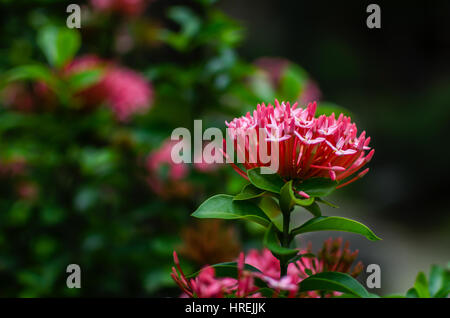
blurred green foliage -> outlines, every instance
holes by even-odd
[[[36,109],[24,111],[9,105],[4,93],[0,102],[0,164],[23,162],[23,168],[17,173],[0,175],[0,296],[18,296],[23,297],[76,295],[87,296],[122,295],[133,296],[178,295],[169,274],[172,264],[172,251],[183,243],[179,233],[189,222],[189,215],[206,196],[219,192],[237,193],[244,182],[229,169],[219,169],[205,174],[191,169],[186,180],[194,189],[190,196],[173,198],[154,193],[148,185],[147,155],[158,149],[176,127],[191,127],[194,119],[203,119],[203,127],[214,126],[224,128],[224,121],[253,108],[258,101],[273,102],[273,98],[298,97],[303,89],[305,73],[301,70],[286,73],[280,93],[275,93],[266,78],[258,72],[255,66],[241,59],[235,50],[245,33],[239,24],[215,8],[212,1],[191,2],[187,5],[151,4],[156,14],[128,17],[106,13],[92,12],[79,31],[65,28],[65,1],[45,2],[39,1],[32,3],[8,2],[10,10],[2,22],[2,42],[9,44],[0,50],[1,88],[6,91],[10,85],[21,84],[32,99],[36,83],[44,83],[55,96],[49,100],[39,100]],[[153,85],[155,99],[151,110],[126,122],[118,122],[108,108],[100,107],[87,110],[80,105],[79,93],[99,82],[104,74],[100,67],[63,77],[65,66],[77,57],[88,53],[116,61],[143,74]],[[71,263],[80,264],[82,271],[82,288],[71,290],[66,287],[66,266]],[[135,46],[127,52],[117,51],[114,43],[125,27]],[[167,172],[158,177],[168,179]]]

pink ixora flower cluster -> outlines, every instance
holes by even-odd
[[[172,197],[177,196],[186,197],[191,191],[191,187],[184,179],[189,175],[189,167],[183,163],[174,163],[171,157],[171,152],[175,142],[167,139],[160,147],[148,155],[146,159],[145,166],[148,173],[147,182],[152,191],[163,197]]]
[[[243,164],[246,169],[270,166],[260,156],[260,147],[271,149],[271,144],[275,142],[278,153],[270,154],[273,160],[278,160],[278,168],[277,173],[284,179],[304,180],[314,177],[324,177],[339,181],[349,178],[361,169],[374,156],[374,149],[369,148],[370,137],[366,137],[364,130],[358,137],[356,124],[351,122],[351,118],[341,114],[336,118],[333,112],[332,116],[321,115],[315,118],[316,103],[310,103],[305,109],[298,107],[298,102],[292,105],[288,102],[279,103],[276,99],[275,107],[271,105],[259,104],[253,114],[249,112],[243,116],[226,123],[230,137],[234,140],[234,147],[242,156],[245,160]],[[342,183],[337,187],[344,186],[365,175],[369,169],[365,169],[354,177]],[[245,172],[236,165],[232,163],[233,169],[246,178]],[[256,156],[251,152],[256,148]],[[250,140],[249,136],[257,136]],[[246,142],[237,142],[244,139]]]
[[[152,191],[161,196],[166,198],[181,197],[186,197],[192,192],[193,188],[191,184],[186,180],[190,173],[190,172],[194,170],[201,173],[210,173],[218,169],[218,165],[214,164],[209,164],[204,162],[194,163],[191,168],[189,165],[183,162],[179,163],[175,163],[172,158],[172,148],[179,142],[168,139],[162,143],[160,147],[156,149],[147,156],[145,166],[148,173],[147,178],[147,182]]]
[[[239,297],[251,297],[256,298],[263,297],[256,280],[264,281],[273,291],[272,297],[278,297],[283,293],[288,297],[306,297],[311,298],[336,296],[340,293],[335,292],[324,294],[317,291],[299,292],[299,283],[310,275],[328,271],[347,273],[356,278],[363,270],[362,262],[353,265],[359,251],[350,252],[348,241],[342,248],[342,238],[332,240],[331,238],[326,241],[316,257],[306,255],[298,260],[289,264],[287,275],[280,278],[280,261],[267,249],[259,250],[251,250],[245,255],[241,252],[238,262],[238,274],[237,279],[225,277],[221,278],[216,277],[214,268],[210,266],[205,266],[195,278],[187,279],[180,266],[177,255],[174,251],[175,268],[173,266],[171,276],[187,297],[210,298],[220,298],[232,295]],[[251,265],[261,272],[248,271],[244,268],[244,264]],[[311,247],[299,251],[299,254],[311,254]]]
[[[152,103],[153,97],[153,90],[151,84],[139,74],[129,69],[104,61],[93,55],[87,55],[76,59],[66,66],[64,72],[67,76],[91,69],[99,68],[104,70],[104,74],[101,80],[97,83],[81,91],[79,94],[84,101],[90,105],[95,105],[101,103],[105,103],[112,109],[115,114],[117,119],[121,121],[127,121],[133,114],[142,113],[148,110]]]

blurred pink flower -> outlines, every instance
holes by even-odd
[[[164,141],[160,147],[148,155],[145,163],[148,174],[147,180],[150,187],[155,193],[165,197],[185,197],[193,190],[193,186],[186,180],[192,170],[193,170],[203,173],[209,173],[216,170],[219,166],[214,163],[209,164],[203,161],[198,163],[189,164],[185,163],[174,163],[171,154],[172,148],[180,141],[173,141],[169,139]]]
[[[282,78],[285,72],[293,63],[287,59],[281,58],[263,57],[256,60],[254,64],[260,69],[268,76],[273,87],[277,90],[280,88]],[[311,102],[320,100],[322,95],[320,90],[317,84],[312,79],[308,79],[305,86],[301,92],[299,90],[298,100],[301,105],[307,104]]]
[[[254,276],[249,272],[244,269],[244,256],[243,252],[239,257],[238,266],[238,278],[217,278],[215,275],[215,269],[210,266],[205,266],[200,272],[197,277],[190,279],[187,278],[181,268],[176,252],[173,253],[175,267],[172,267],[172,271],[171,276],[177,285],[181,288],[185,295],[182,296],[204,298],[223,298],[229,295],[233,294],[237,297],[242,298],[260,298],[262,294],[256,293],[258,289],[255,285],[254,280]]]
[[[23,83],[16,82],[8,85],[2,90],[1,94],[2,104],[9,108],[23,112],[28,112],[32,111],[35,107],[35,101],[32,95]]]
[[[145,9],[150,0],[90,0],[91,4],[96,10],[101,11],[107,11],[121,13],[127,15],[137,15],[142,13]]]
[[[280,104],[276,99],[275,106],[262,104],[257,106],[256,110],[243,116],[226,123],[230,137],[234,140],[234,147],[245,160],[243,164],[245,170],[270,165],[267,161],[262,161],[259,152],[260,145],[265,144],[266,149],[272,149],[272,142],[279,147],[273,147],[279,152],[271,155],[271,160],[278,160],[278,168],[277,173],[284,179],[302,181],[314,177],[322,177],[343,182],[338,188],[346,185],[364,176],[368,171],[367,169],[359,173],[353,178],[349,178],[360,170],[374,156],[374,150],[369,147],[370,139],[364,131],[358,136],[356,124],[351,122],[351,118],[340,114],[336,120],[334,113],[330,116],[322,115],[315,117],[316,103],[311,103],[304,109],[297,107],[298,102],[291,106],[289,102]],[[243,145],[238,145],[238,141],[252,135],[254,133],[253,144],[247,142]],[[247,178],[246,173],[235,164],[231,163],[232,167],[243,177]],[[252,150],[256,148],[257,153],[251,156]],[[307,193],[301,194],[308,197]],[[259,136],[261,130],[263,135]]]
[[[152,91],[149,83],[143,78],[135,72],[125,68],[115,67],[108,71],[101,84],[107,93],[106,98],[119,120],[126,121],[132,114],[143,113],[149,109],[152,97]]]
[[[172,267],[172,271],[171,276],[176,283],[188,297],[209,298],[222,298],[237,288],[237,280],[230,278],[216,278],[214,268],[207,266],[202,269],[197,277],[192,279],[187,279],[181,268],[176,252],[173,252],[175,267]]]
[[[134,114],[143,113],[149,109],[152,103],[153,95],[153,90],[151,84],[139,74],[129,69],[104,61],[93,55],[87,55],[76,59],[69,64],[65,69],[65,75],[67,76],[91,69],[99,68],[104,70],[104,74],[101,80],[97,83],[81,91],[79,94],[88,104],[95,105],[104,102],[112,109],[119,121],[126,121]]]
[[[286,277],[280,277],[280,265],[279,261],[268,249],[264,249],[260,252],[256,250],[250,250],[244,262],[260,270],[264,274],[260,277],[267,282],[273,288],[284,288],[281,290],[294,290],[293,285],[296,285],[309,276],[322,272],[331,271],[347,273],[353,277],[357,277],[363,270],[363,264],[360,262],[353,266],[353,264],[358,254],[358,250],[351,252],[347,241],[342,248],[342,237],[334,240],[330,238],[325,241],[323,246],[316,257],[307,255],[294,262],[289,264]],[[302,297],[321,297],[318,293],[314,291],[310,291]],[[311,254],[311,247],[299,251],[299,254]],[[334,293],[331,295],[339,295],[339,293]]]
[[[188,172],[188,168],[186,164],[182,163],[174,163],[171,156],[171,152],[173,147],[176,143],[175,141],[168,140],[163,143],[161,147],[155,151],[148,157],[147,164],[147,168],[151,171],[155,172],[159,169],[161,165],[166,164],[169,166],[168,174],[168,178],[175,181],[182,179],[187,176]]]
[[[186,181],[182,180],[187,177],[189,173],[189,167],[184,163],[174,163],[171,156],[172,147],[178,142],[167,140],[161,145],[161,147],[152,152],[147,158],[146,163],[146,168],[148,172],[147,182],[152,190],[156,193],[164,197],[179,196],[185,197],[190,191],[190,186]]]
[[[39,189],[37,185],[33,182],[29,181],[20,181],[16,186],[16,192],[19,198],[23,200],[32,201],[36,200],[38,197],[39,193]]]
[[[288,59],[280,58],[264,57],[257,59],[254,63],[258,68],[262,70],[268,75],[272,85],[277,89],[279,87],[282,76],[284,72],[291,62]]]
[[[194,158],[193,168],[198,171],[204,173],[209,173],[216,170],[220,167],[220,164],[218,163],[207,163],[205,160],[205,158],[202,158],[201,162],[196,162],[198,158],[197,156],[196,158]],[[203,147],[207,147],[208,145],[208,143],[206,141],[203,145]],[[211,155],[215,156],[214,155],[215,153],[215,149],[213,149]]]
[[[25,173],[26,167],[27,166],[26,159],[20,156],[16,157],[15,157],[7,159],[0,159],[0,177],[13,177],[17,176],[22,175]]]
[[[325,294],[315,291],[311,291],[298,293],[298,286],[300,282],[311,275],[327,271],[338,271],[356,277],[361,273],[363,267],[361,262],[353,265],[359,251],[350,252],[348,242],[342,248],[342,238],[333,240],[330,238],[325,242],[323,247],[316,256],[311,255],[311,248],[300,250],[298,255],[303,255],[300,259],[289,264],[286,276],[280,277],[280,262],[268,249],[258,250],[251,250],[245,255],[241,253],[238,260],[238,272],[237,279],[229,278],[216,278],[214,269],[209,266],[203,268],[199,275],[195,278],[188,280],[180,268],[178,257],[174,251],[175,268],[173,267],[171,276],[188,297],[210,297],[224,297],[232,294],[238,297],[263,297],[254,281],[259,279],[265,282],[269,288],[273,289],[273,297],[277,297],[282,291],[287,292],[288,297],[308,297],[312,298],[336,296],[341,294],[337,292]],[[250,271],[243,269],[245,264],[253,266],[261,272]]]
[[[245,263],[253,266],[261,271],[265,275],[274,279],[280,279],[280,264],[278,259],[272,255],[269,249],[264,249],[260,251],[255,249],[250,249],[245,258]]]

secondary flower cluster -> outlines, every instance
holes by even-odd
[[[322,115],[315,117],[317,106],[315,102],[308,105],[305,109],[298,107],[297,102],[291,106],[289,102],[279,103],[276,99],[275,107],[271,105],[259,104],[252,115],[249,111],[246,115],[226,123],[230,137],[234,140],[235,148],[245,160],[243,166],[247,169],[270,165],[267,161],[263,161],[260,155],[260,147],[264,146],[270,151],[272,142],[277,145],[278,153],[271,154],[271,160],[278,160],[278,174],[285,179],[305,180],[314,177],[323,177],[341,181],[353,175],[369,162],[374,154],[374,150],[369,147],[370,139],[364,131],[358,136],[356,124],[351,122],[351,118],[341,114],[336,118],[334,113],[330,116]],[[341,187],[346,185],[365,175],[369,169],[365,169],[353,178],[339,185]],[[245,172],[236,165],[232,164],[233,168],[240,174],[246,178]],[[251,153],[256,146],[256,157]],[[238,142],[243,139],[246,142]]]
[[[171,276],[184,293],[183,297],[214,298],[222,298],[232,295],[243,298],[259,298],[263,296],[257,281],[262,281],[273,290],[271,297],[277,297],[283,294],[289,297],[306,297],[311,298],[336,296],[340,293],[335,292],[323,294],[318,291],[299,292],[299,283],[310,275],[328,271],[347,273],[356,278],[362,271],[363,267],[361,262],[353,265],[359,251],[351,252],[347,243],[342,247],[342,238],[334,240],[330,238],[319,252],[317,257],[311,256],[311,247],[299,251],[299,255],[305,255],[298,260],[289,264],[287,275],[280,278],[280,264],[278,259],[274,257],[268,249],[259,250],[250,250],[246,256],[242,251],[238,260],[238,272],[237,279],[226,277],[216,277],[214,268],[210,266],[205,266],[195,278],[187,279],[182,270],[176,252],[174,252],[175,267],[173,267]],[[256,272],[245,269],[245,264],[251,265],[261,272]]]
[[[194,163],[191,168],[187,163],[174,163],[171,153],[173,148],[178,142],[167,139],[162,143],[160,147],[151,152],[147,157],[145,164],[146,169],[148,173],[147,181],[152,191],[161,196],[166,198],[175,197],[186,197],[191,194],[193,189],[187,178],[192,170],[202,173],[208,173],[217,169],[219,165],[204,163],[206,162]]]
[[[104,103],[111,107],[118,120],[125,121],[129,119],[132,114],[145,112],[151,105],[153,97],[153,92],[151,84],[140,75],[129,69],[110,63],[104,61],[93,55],[87,55],[74,60],[66,67],[65,72],[67,76],[92,69],[99,68],[103,69],[105,73],[102,79],[98,83],[83,90],[79,94],[87,104],[93,105]]]

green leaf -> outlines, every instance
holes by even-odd
[[[447,297],[450,293],[450,269],[435,265],[432,265],[430,272],[429,281],[429,291],[431,296],[437,298],[443,298]]]
[[[337,114],[338,116],[341,112],[345,115],[353,118],[354,117],[352,113],[350,111],[343,107],[333,103],[329,102],[319,102],[317,106],[317,110],[316,113],[317,115],[321,115],[323,114],[329,116],[333,113]]]
[[[308,78],[307,73],[301,68],[297,65],[291,63],[290,65],[286,67],[280,79],[280,87],[278,96],[282,100],[296,100],[301,95],[305,88]]]
[[[268,102],[272,102],[276,97],[275,92],[273,88],[269,77],[263,72],[256,72],[249,80],[249,87],[252,92],[259,100]]]
[[[311,178],[304,181],[300,183],[295,184],[296,191],[303,191],[309,195],[313,197],[321,197],[326,196],[333,192],[338,184],[339,183],[328,178],[322,178],[316,177],[318,178]]]
[[[53,87],[57,86],[57,79],[48,67],[38,64],[31,64],[29,65],[23,65],[12,69],[5,73],[3,80],[6,82],[23,80],[42,81]]]
[[[309,206],[305,206],[303,207],[316,217],[318,217],[322,215],[321,210],[319,206],[315,201],[314,203]]]
[[[417,293],[419,298],[430,298],[430,295],[428,287],[428,282],[426,277],[424,273],[423,272],[419,272],[416,278],[415,285],[414,283],[414,288]]]
[[[72,74],[71,75],[68,79],[69,85],[72,91],[77,92],[94,85],[100,81],[102,77],[103,73],[103,69],[88,69],[90,70],[86,70]]]
[[[287,213],[290,212],[295,204],[291,197],[292,187],[292,180],[290,180],[290,181],[284,184],[280,191],[280,197],[279,201],[281,209]]]
[[[298,205],[306,207],[312,205],[314,202],[314,197],[312,197],[308,199],[301,199],[296,197],[293,190],[292,184],[292,180],[288,181],[290,182],[285,183],[280,192],[280,205],[283,211],[290,212],[294,205]],[[320,208],[319,211],[320,213]]]
[[[235,196],[233,200],[247,200],[256,198],[261,196],[266,192],[256,187],[252,184],[247,184],[242,190],[240,193]]]
[[[281,256],[289,258],[291,258],[296,255],[299,251],[296,249],[287,248],[280,245],[277,235],[276,230],[272,224],[271,224],[267,230],[265,235],[264,238],[264,245],[276,256]]]
[[[408,298],[419,298],[419,295],[416,289],[415,288],[411,288],[407,291],[406,296]]]
[[[444,282],[445,272],[444,268],[441,267],[436,265],[432,265],[430,272],[429,281],[429,291],[431,296],[433,296],[441,289]]]
[[[215,270],[215,276],[218,277],[224,277],[237,278],[238,275],[237,262],[224,262],[226,263],[221,263],[213,265],[211,265]],[[260,273],[262,272],[253,266],[248,264],[244,264],[244,270],[250,271],[251,272]],[[187,276],[187,278],[192,278],[197,277],[201,270]]]
[[[264,190],[269,191],[275,193],[280,193],[281,189],[284,185],[284,182],[279,175],[275,173],[271,174],[261,174],[261,168],[253,168],[255,169],[247,170],[247,174],[251,183],[258,188]]]
[[[258,206],[249,201],[233,201],[233,196],[221,194],[222,195],[216,195],[208,199],[200,205],[200,207],[191,215],[198,218],[236,219],[246,219],[257,223],[266,227],[271,223],[270,220]]]
[[[450,294],[450,281],[447,281],[445,285],[437,292],[432,296],[435,298],[447,298]]]
[[[263,196],[259,201],[257,204],[261,209],[269,218],[273,224],[277,227],[278,230],[282,231],[283,215],[278,204],[277,203],[272,197],[268,196]]]
[[[331,217],[323,216],[311,219],[303,224],[292,231],[292,235],[297,235],[303,233],[319,231],[327,231],[331,230],[349,232],[363,235],[368,239],[372,241],[382,240],[376,236],[369,228],[359,222],[341,217]]]
[[[175,49],[181,51],[187,51],[190,47],[193,38],[197,35],[201,28],[202,22],[200,18],[190,9],[188,7],[180,6],[172,6],[168,11],[168,17],[172,20],[179,24],[180,28],[179,32],[174,32],[167,29],[161,30],[159,34],[160,39],[170,45]]]
[[[416,278],[414,286],[407,291],[406,297],[411,298],[428,298],[432,297],[437,298],[443,298],[447,297],[450,293],[450,270],[436,265],[432,265],[430,272],[429,281],[423,272],[419,272]]]
[[[350,275],[338,272],[324,272],[314,275],[310,276],[302,281],[300,284],[299,289],[300,292],[319,290],[324,291],[336,291],[346,293],[362,298],[369,298],[374,296],[367,291],[359,282],[350,276]]]
[[[79,34],[76,30],[65,27],[47,26],[40,30],[37,37],[37,42],[50,64],[56,67],[60,67],[71,60],[75,55],[81,44],[81,39]]]
[[[338,206],[330,202],[319,197],[318,197],[314,200],[317,202],[322,203],[329,206],[333,208],[339,208]]]
[[[405,296],[400,294],[389,294],[387,295],[381,297],[383,298],[405,298]]]

